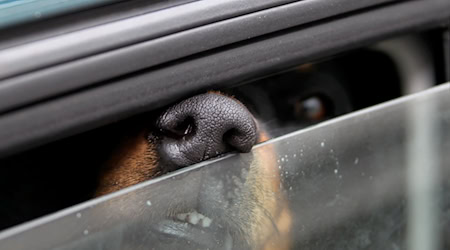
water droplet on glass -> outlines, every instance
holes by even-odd
[[[149,206],[153,205],[152,204],[150,200],[147,200],[146,204]]]
[[[84,236],[85,235],[88,235],[89,233],[89,231],[87,229],[83,231]]]
[[[76,216],[77,218],[81,218],[82,217],[81,213],[77,213]]]

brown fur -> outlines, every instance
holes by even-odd
[[[141,131],[134,136],[128,137],[124,140],[114,152],[109,161],[105,165],[100,172],[99,185],[94,196],[99,196],[113,192],[139,183],[153,178],[159,175],[161,172],[158,167],[158,158],[156,153],[155,146],[148,142],[145,131]]]
[[[252,234],[251,237],[254,243],[255,249],[273,250],[278,249],[290,249],[290,232],[292,220],[290,211],[287,205],[285,197],[280,185],[281,182],[275,156],[275,149],[270,146],[266,145],[264,149],[256,149],[253,153],[256,160],[254,168],[251,168],[249,175],[249,184],[258,192],[257,194],[264,209],[253,209],[252,213],[253,219],[251,230]],[[270,138],[264,133],[259,133],[258,143],[266,141]],[[273,222],[264,214],[268,212],[271,214]],[[272,227],[271,223],[275,224],[276,230]],[[259,247],[257,244],[258,242],[262,243]]]

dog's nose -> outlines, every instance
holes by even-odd
[[[257,136],[257,127],[254,119],[252,115],[243,104],[236,100],[218,93],[206,93],[189,98],[167,109],[158,119],[156,125],[159,130],[161,135],[158,147],[159,155],[163,164],[170,168],[178,168],[193,164],[219,155],[234,150],[241,152],[249,152],[256,142]]]

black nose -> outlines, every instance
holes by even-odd
[[[249,152],[256,141],[256,125],[252,115],[243,104],[232,98],[216,93],[206,93],[189,98],[171,107],[162,114],[157,121],[156,125],[162,135],[159,144],[158,149],[161,161],[169,167],[173,167],[177,168],[193,164],[233,150],[244,152]]]

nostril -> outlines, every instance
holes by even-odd
[[[256,141],[251,138],[256,138],[256,135],[255,130],[250,129],[244,132],[239,129],[235,128],[232,128],[224,133],[222,140],[225,144],[229,145],[232,149],[237,150],[237,151],[246,153],[250,151],[255,142]]]
[[[167,123],[160,127],[159,132],[164,136],[166,136],[175,139],[180,139],[185,138],[195,133],[195,121],[193,117],[186,117],[185,119],[179,120],[175,120],[170,123]]]

